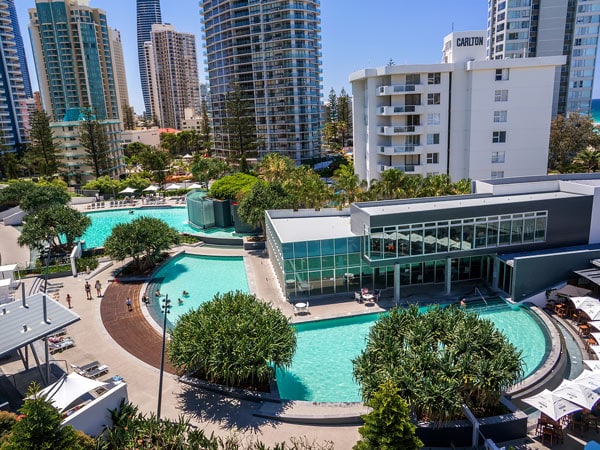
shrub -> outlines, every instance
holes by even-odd
[[[86,272],[88,266],[91,271],[97,268],[99,264],[98,258],[94,256],[88,257],[76,258],[76,268],[79,273]]]

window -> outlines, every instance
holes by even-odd
[[[498,123],[502,123],[507,122],[507,111],[505,110],[501,111],[494,111],[493,120],[493,122]]]
[[[506,131],[494,131],[493,134],[492,142],[495,143],[505,143],[506,141]]]
[[[504,171],[492,171],[491,174],[491,179],[497,179],[504,178]]]
[[[440,134],[438,133],[433,133],[431,134],[427,134],[427,145],[436,145],[440,143]]]
[[[427,153],[426,156],[426,160],[427,164],[438,164],[439,162],[439,153]]]
[[[441,121],[441,118],[440,113],[430,113],[428,114],[427,115],[427,125],[440,125]]]
[[[428,94],[427,95],[427,104],[430,105],[439,105],[440,103],[440,93],[430,93]]]
[[[429,85],[440,84],[441,82],[441,73],[437,72],[438,73],[429,73],[428,76],[428,83]]]
[[[492,152],[492,156],[491,161],[493,163],[504,163],[505,161],[505,152],[501,151],[499,152]]]
[[[495,80],[498,81],[505,81],[509,79],[509,71],[508,67],[503,69],[496,69],[495,74]]]
[[[504,89],[500,90],[495,90],[494,99],[495,102],[504,102],[508,101],[508,91],[507,89]]]

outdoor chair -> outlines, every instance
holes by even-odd
[[[66,349],[74,347],[74,342],[71,337],[63,339],[61,341],[54,343],[50,343],[49,346],[49,352],[52,354],[66,350]]]
[[[106,365],[101,365],[94,369],[87,371],[86,371],[85,375],[87,378],[94,379],[106,374],[109,372],[109,367]]]
[[[360,292],[354,292],[354,298],[358,303],[362,303],[363,299],[362,300],[362,296]]]

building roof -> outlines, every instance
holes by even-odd
[[[350,231],[350,215],[337,215],[335,216],[291,217],[279,218],[272,218],[271,220],[275,228],[282,243],[320,240],[351,237],[356,235]]]
[[[574,271],[574,273],[580,276],[585,278],[594,284],[598,286],[600,286],[600,268],[596,267],[591,267],[593,268],[582,269],[584,270],[578,270]]]
[[[26,308],[21,300],[0,305],[0,355],[29,344],[80,320],[80,316],[74,313],[58,302],[47,297],[46,304],[48,322],[44,321],[43,304],[44,294],[38,293],[26,299]]]

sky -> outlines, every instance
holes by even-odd
[[[338,93],[343,87],[351,95],[351,88],[348,78],[352,72],[366,68],[385,66],[391,59],[397,64],[439,63],[441,59],[443,37],[450,32],[485,29],[487,17],[487,0],[423,0],[413,1],[391,0],[321,0],[323,96],[326,100],[331,87]],[[143,112],[143,102],[139,77],[136,34],[136,2],[132,0],[90,0],[90,6],[106,10],[109,26],[121,31],[130,101],[137,113]],[[176,31],[196,33],[201,83],[207,83],[204,61],[201,31],[201,20],[198,6],[199,0],[161,0],[162,22],[174,24]],[[28,8],[35,8],[35,0],[15,0],[33,85],[38,89],[28,30]],[[600,86],[594,86],[594,98],[599,98]]]

